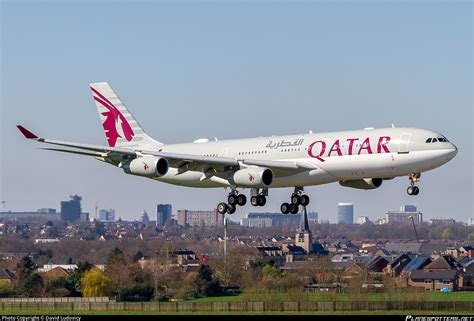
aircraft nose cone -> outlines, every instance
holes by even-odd
[[[452,147],[449,151],[448,155],[449,159],[452,159],[457,155],[458,151],[457,147],[453,144],[451,142]]]

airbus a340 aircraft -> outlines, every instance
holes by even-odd
[[[282,213],[297,213],[300,205],[307,206],[310,200],[303,187],[338,182],[343,186],[366,190],[380,187],[384,181],[400,176],[409,176],[410,185],[406,191],[410,195],[417,195],[420,189],[416,185],[422,173],[439,167],[454,158],[458,149],[442,135],[433,131],[411,128],[391,128],[379,129],[367,128],[363,130],[265,137],[217,141],[198,139],[192,143],[178,144],[163,144],[147,135],[107,83],[94,83],[90,85],[108,143],[108,147],[53,140],[39,137],[23,127],[17,126],[26,138],[40,142],[63,147],[44,149],[90,156],[118,167],[128,174],[141,176],[176,185],[206,188],[222,187],[231,189],[227,201],[218,204],[219,214],[234,213],[237,205],[246,205],[247,197],[237,190],[245,188],[250,188],[250,201],[253,206],[265,206],[269,188],[295,188],[289,201],[281,205]]]

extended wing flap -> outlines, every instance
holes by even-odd
[[[92,153],[77,151],[64,149],[50,148],[40,148],[38,149],[47,150],[61,152],[68,153],[77,154],[85,156],[98,157],[104,157],[104,155],[99,153]]]

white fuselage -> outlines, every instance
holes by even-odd
[[[190,154],[195,155],[234,158],[238,160],[252,159],[259,160],[288,161],[305,165],[308,169],[295,174],[286,175],[282,174],[276,176],[269,188],[274,188],[317,185],[341,181],[369,178],[381,178],[388,179],[413,173],[419,173],[434,169],[446,163],[456,155],[458,149],[440,134],[435,132],[412,128],[385,128],[350,131],[281,136],[276,136],[220,141],[205,141],[183,144],[162,145],[158,151],[164,152]],[[154,179],[164,182],[183,186],[198,187],[221,187],[226,185],[212,179],[202,180],[202,171],[190,171],[177,175],[177,168],[170,167],[166,175]],[[433,143],[426,141],[431,138],[442,139]]]

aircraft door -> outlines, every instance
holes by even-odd
[[[409,153],[409,143],[411,135],[411,133],[402,133],[400,137],[400,140],[398,148],[398,153],[401,154],[405,153]]]
[[[222,151],[221,157],[226,157],[228,153],[229,148],[228,147],[224,147]]]

